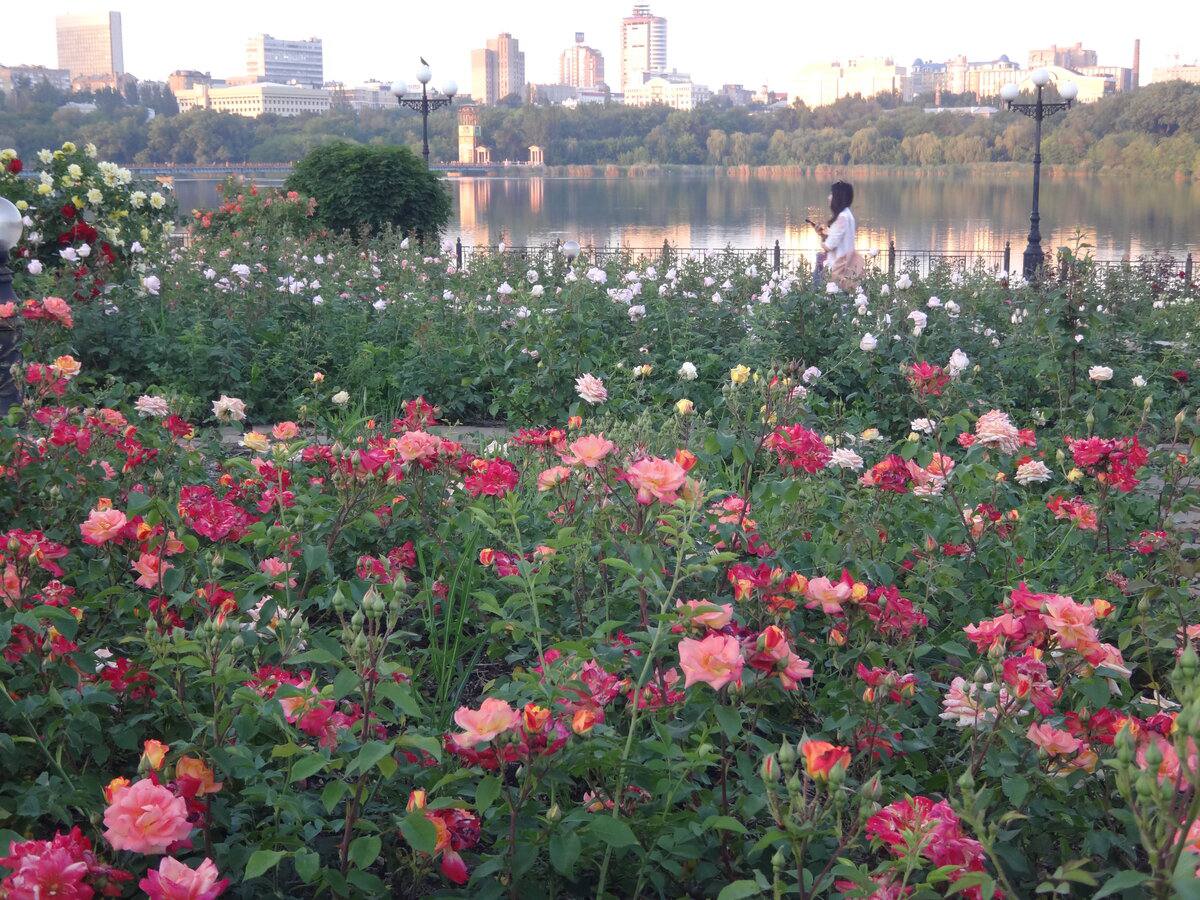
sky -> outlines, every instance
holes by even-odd
[[[261,31],[282,38],[322,37],[326,79],[355,83],[369,79],[414,81],[418,55],[430,60],[436,85],[453,78],[463,90],[470,90],[469,51],[501,31],[512,32],[525,52],[527,81],[557,82],[559,53],[571,44],[576,30],[604,54],[608,83],[618,83],[620,20],[632,10],[632,0],[593,0],[589,3],[475,0],[445,2],[341,0],[333,4],[311,0],[175,0],[127,0],[113,4],[66,0],[35,3],[23,0],[7,9],[0,35],[0,64],[56,64],[54,17],[62,13],[118,10],[123,17],[125,69],[141,79],[162,80],[175,69],[207,70],[217,77],[243,73],[246,38]],[[1082,43],[1098,52],[1100,64],[1130,66],[1134,36],[1142,39],[1142,83],[1155,65],[1197,61],[1200,52],[1200,3],[1195,0],[1099,0],[1051,3],[1016,0],[988,5],[951,0],[854,0],[850,3],[687,0],[650,0],[653,13],[668,18],[668,65],[711,87],[729,83],[785,89],[799,66],[858,56],[891,56],[902,66],[918,57],[939,62],[963,52],[972,59],[991,59],[1003,54],[1023,63],[1031,47]]]

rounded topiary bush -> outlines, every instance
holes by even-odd
[[[389,226],[422,238],[436,235],[448,221],[451,213],[451,199],[440,179],[429,170],[421,159],[405,146],[362,146],[339,142],[314,149],[297,164],[287,182],[287,188],[317,199],[316,218],[331,229],[357,231],[365,229],[375,233]]]

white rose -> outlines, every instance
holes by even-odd
[[[345,390],[335,393],[331,398],[331,402],[337,406],[343,406],[347,404],[351,396]]]
[[[38,260],[34,259],[29,262],[27,269],[30,275],[39,275],[43,270],[43,264]]]
[[[1132,386],[1136,388],[1142,388],[1146,386],[1147,382],[1145,378],[1140,375],[1136,375],[1131,380]]]
[[[1105,366],[1091,366],[1088,371],[1088,378],[1095,382],[1106,382],[1112,379],[1113,375],[1113,370]]]
[[[695,380],[698,376],[698,372],[696,366],[689,361],[685,361],[680,367],[678,371],[678,375],[682,380],[687,381]]]
[[[142,279],[142,285],[147,292],[153,295],[158,295],[161,288],[161,281],[157,276],[151,275]]]
[[[878,347],[878,340],[870,333],[864,334],[859,343],[860,349],[865,352],[873,352]]]

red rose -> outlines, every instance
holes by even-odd
[[[61,214],[65,219],[70,220],[76,216],[77,211],[73,203],[67,202],[61,209]]]
[[[18,158],[14,158],[7,162],[6,168],[9,173],[13,175],[18,175],[23,169],[23,162]]]
[[[1189,382],[1189,373],[1185,370],[1177,370],[1171,373],[1171,377],[1179,383],[1182,384]]]

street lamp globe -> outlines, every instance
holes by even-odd
[[[562,246],[562,250],[569,262],[573,262],[579,255],[580,251],[580,246],[578,242],[574,240],[567,240]]]
[[[1004,85],[1001,89],[1000,94],[1003,100],[1010,102],[1016,100],[1020,92],[1018,85],[1010,82]]]
[[[424,85],[429,83],[432,77],[432,71],[428,65],[422,64],[418,69],[416,75],[419,82]]]
[[[0,197],[0,251],[7,252],[15,246],[21,237],[23,226],[23,222],[21,214],[14,204],[6,198]]]
[[[458,89],[456,82],[453,80],[447,80],[443,86],[442,91],[445,96],[452,98],[456,96]]]
[[[1039,68],[1032,73],[1031,80],[1035,86],[1044,87],[1049,84],[1051,80],[1051,76],[1048,70],[1044,68]]]
[[[391,87],[391,91],[398,99],[407,93],[407,84],[402,81],[394,81]]]
[[[1063,100],[1070,102],[1074,101],[1078,94],[1078,86],[1073,82],[1068,82],[1058,87],[1058,91]]]

